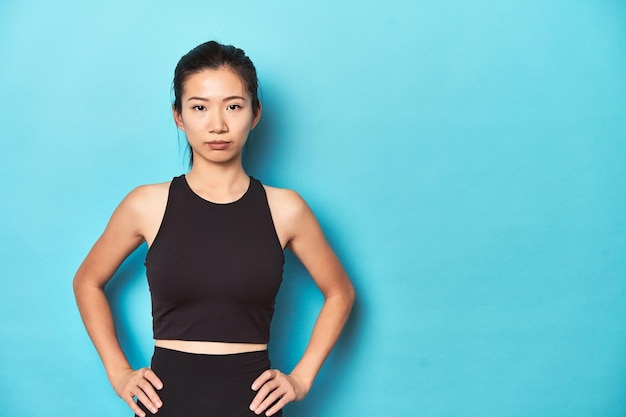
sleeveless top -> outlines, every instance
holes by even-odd
[[[192,191],[183,175],[172,180],[164,216],[158,232],[146,256],[145,265],[152,301],[154,339],[251,343],[268,343],[276,295],[282,281],[284,254],[274,226],[263,185],[251,176],[249,188],[239,200],[225,204],[211,203]]]

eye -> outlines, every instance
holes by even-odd
[[[202,105],[196,105],[192,107],[195,110],[202,111],[206,110],[206,107]]]
[[[242,107],[238,104],[229,104],[227,107],[228,110],[237,110],[241,108]]]

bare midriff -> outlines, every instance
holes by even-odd
[[[193,341],[177,340],[155,340],[155,346],[178,351],[197,354],[220,355],[244,353],[267,350],[267,344],[236,343],[220,342]]]

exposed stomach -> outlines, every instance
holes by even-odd
[[[175,340],[159,340],[155,340],[155,346],[159,347],[188,353],[214,355],[222,355],[244,353],[267,350],[267,344],[238,343],[222,342],[195,341]]]

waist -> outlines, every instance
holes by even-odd
[[[220,342],[195,341],[175,340],[165,340],[157,339],[155,342],[155,346],[167,349],[179,351],[187,353],[214,355],[223,355],[254,352],[257,351],[263,351],[267,350],[267,344],[238,343]]]

